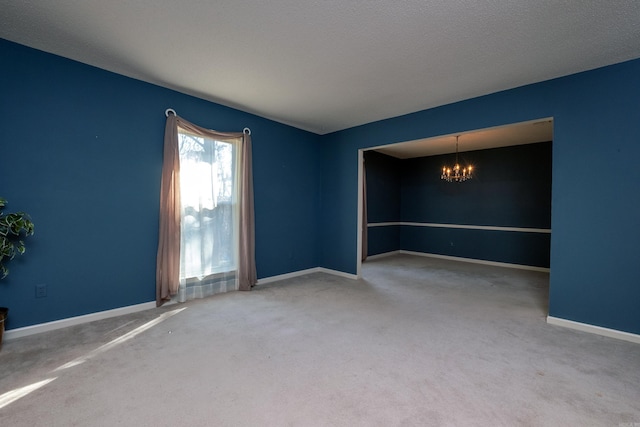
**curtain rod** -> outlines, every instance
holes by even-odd
[[[177,115],[174,109],[170,108],[169,108],[165,110],[165,116],[168,117],[170,113],[177,117]],[[249,135],[251,135],[251,130],[247,127],[246,126],[243,130],[243,133]]]

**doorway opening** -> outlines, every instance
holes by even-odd
[[[553,118],[543,118],[524,122],[363,149],[358,152],[358,250],[357,273],[361,278],[363,261],[371,256],[378,257],[393,253],[413,253],[426,256],[546,272],[550,272],[551,201]],[[450,160],[455,150],[455,137],[459,137],[460,157],[475,163],[474,178],[462,183],[449,183],[440,179],[443,161]],[[376,167],[384,166],[385,160],[398,166],[399,182],[395,198],[401,202],[399,207],[388,209],[394,203],[388,186],[382,190],[376,188],[385,177],[371,173],[373,163],[378,163]]]

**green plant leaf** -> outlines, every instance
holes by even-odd
[[[8,261],[14,258],[16,254],[24,254],[26,249],[24,241],[19,237],[33,235],[34,231],[34,225],[29,215],[24,212],[20,212],[4,214],[1,209],[5,207],[7,203],[6,199],[0,197],[0,278],[1,279],[5,278],[8,274],[9,270],[4,264]]]

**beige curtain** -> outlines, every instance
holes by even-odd
[[[363,187],[362,192],[362,236],[361,261],[366,261],[368,254],[368,230],[367,199],[366,171],[366,165],[363,157],[363,163],[362,167],[363,173],[363,179],[362,183]]]
[[[245,131],[243,134],[243,140],[240,163],[241,167],[240,189],[239,222],[239,249],[238,272],[238,282],[239,290],[244,291],[250,290],[257,282],[257,277],[255,261],[255,233],[254,210],[253,177],[252,179],[252,153],[250,132]]]
[[[180,170],[177,129],[177,117],[172,114],[168,114],[165,129],[163,166],[161,180],[159,241],[158,246],[156,276],[156,305],[159,306],[176,294],[179,286],[180,260],[180,221],[181,211],[179,174]]]
[[[168,114],[166,123],[164,145],[164,155],[161,184],[160,209],[160,224],[156,276],[156,304],[159,306],[176,294],[179,287],[180,263],[180,218],[181,214],[180,193],[180,171],[178,141],[178,127],[196,135],[224,142],[237,142],[241,143],[240,158],[239,233],[238,284],[240,290],[250,290],[257,282],[255,262],[255,237],[251,151],[251,139],[249,131],[224,133],[200,127],[173,114]]]

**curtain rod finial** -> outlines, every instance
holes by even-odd
[[[246,127],[243,129],[243,133],[248,134],[246,135],[251,135],[251,130],[247,127]]]
[[[174,112],[176,111],[170,108],[168,108],[165,112],[165,116],[168,117],[171,112],[174,116],[177,116],[176,112]]]

